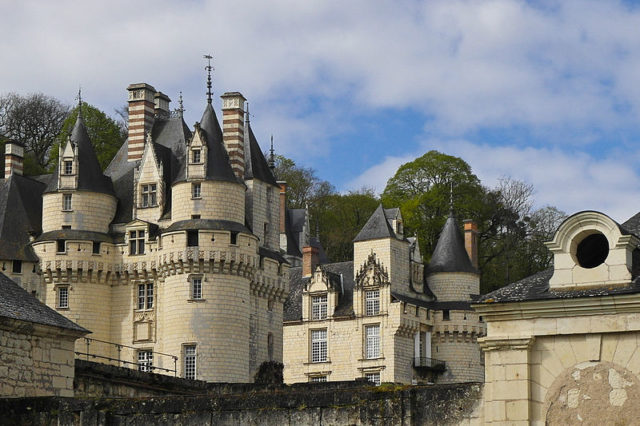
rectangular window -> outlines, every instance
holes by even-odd
[[[12,271],[14,274],[18,274],[22,273],[22,261],[20,260],[13,260]]]
[[[365,355],[366,359],[374,359],[380,357],[380,325],[373,325],[371,326],[365,326]]]
[[[58,290],[58,308],[67,308],[69,307],[68,302],[68,287],[59,287]]]
[[[62,210],[65,211],[71,211],[72,209],[72,194],[63,194],[63,201]]]
[[[230,237],[230,244],[237,244],[237,237],[238,233],[236,232],[231,232]]]
[[[184,378],[187,379],[192,379],[192,380],[196,378],[196,345],[185,345],[184,348]]]
[[[67,175],[71,175],[73,172],[73,162],[71,161],[66,160],[65,162],[64,160],[64,172],[63,174]]]
[[[310,377],[310,382],[318,383],[319,382],[327,382],[327,376],[325,375],[321,375],[323,376],[314,376]]]
[[[195,247],[199,245],[198,230],[188,230],[187,233],[187,246],[190,247]]]
[[[380,311],[380,290],[371,290],[365,292],[365,308],[367,316],[378,315]]]
[[[311,330],[311,362],[327,362],[327,329],[321,330]]]
[[[58,240],[57,241],[57,253],[65,253],[66,251],[66,240],[60,239]]]
[[[264,240],[264,244],[266,245],[268,244],[269,234],[269,226],[268,222],[265,222],[263,225]]]
[[[152,309],[153,307],[154,296],[153,289],[153,283],[149,283],[145,284],[138,284],[137,309],[139,310]]]
[[[193,183],[192,186],[192,198],[201,198],[201,183]]]
[[[192,278],[191,285],[191,295],[192,299],[202,299],[202,278],[198,277],[199,278]]]
[[[367,373],[365,374],[365,378],[370,382],[377,386],[379,386],[381,382],[380,381],[380,373],[378,372],[376,373]]]
[[[448,310],[443,310],[443,320],[446,321],[450,320],[450,311]]]
[[[324,295],[312,296],[312,320],[319,320],[327,318],[327,296],[325,293]]]
[[[137,231],[130,231],[129,241],[130,245],[130,255],[144,254],[145,250],[145,230],[139,230]]]
[[[153,207],[157,205],[157,184],[148,184],[146,185],[142,185],[142,207]]]
[[[92,253],[95,254],[100,254],[100,247],[101,243],[99,242],[93,242],[93,248]]]
[[[195,163],[200,163],[201,161],[201,151],[198,149],[193,149],[192,152],[192,162]]]
[[[143,351],[138,351],[138,370],[145,372],[151,372],[153,369],[153,352],[148,350]]]

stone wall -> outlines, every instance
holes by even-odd
[[[59,425],[152,424],[250,424],[273,425],[328,424],[339,425],[400,424],[438,425],[455,424],[481,424],[481,385],[469,384],[438,386],[404,386],[372,387],[352,382],[336,384],[332,383],[310,384],[288,387],[253,388],[241,393],[127,399],[27,398],[16,400],[0,399],[0,410],[17,424]]]
[[[7,397],[46,396],[73,396],[74,356],[73,350],[75,337],[61,335],[56,328],[36,325],[29,323],[4,318],[0,324],[0,395]]]

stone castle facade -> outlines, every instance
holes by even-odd
[[[30,230],[30,235],[20,236],[19,249],[2,254],[6,273],[58,312],[91,332],[90,341],[78,339],[75,352],[101,355],[103,362],[125,361],[146,370],[205,380],[224,382],[251,382],[262,361],[282,361],[282,311],[288,291],[288,264],[279,252],[280,189],[258,145],[245,112],[245,98],[237,92],[223,94],[223,119],[221,128],[209,98],[200,122],[190,130],[179,113],[169,113],[169,98],[145,83],[129,85],[129,137],[103,175],[80,113],[69,140],[61,148],[58,164],[53,175],[34,179],[21,176],[21,145],[11,142],[7,151],[7,176],[2,189],[10,196],[15,193],[26,216],[13,219],[13,212],[4,211],[5,226]]]
[[[447,221],[429,265],[425,268],[415,238],[405,238],[400,209],[385,209],[380,206],[354,239],[354,261],[329,264],[318,264],[319,247],[309,246],[303,249],[302,266],[291,268],[290,295],[285,304],[284,325],[284,378],[286,383],[312,381],[339,381],[366,378],[376,383],[385,382],[413,383],[424,382],[453,383],[458,382],[483,382],[484,370],[477,338],[485,335],[484,322],[469,306],[479,293],[479,274],[472,262],[476,248],[474,224],[467,224],[466,237],[470,252],[465,251],[465,242],[452,215]]]

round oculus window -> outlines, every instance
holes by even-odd
[[[586,237],[578,244],[576,252],[576,258],[580,266],[584,268],[594,268],[605,262],[609,252],[609,246],[607,238],[602,233],[594,233]]]

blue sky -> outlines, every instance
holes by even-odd
[[[265,150],[273,133],[277,151],[311,168],[342,191],[369,186],[380,192],[399,165],[433,149],[464,158],[486,186],[494,186],[500,177],[509,176],[535,185],[535,206],[554,205],[569,213],[584,209],[598,209],[621,221],[640,210],[640,150],[640,9],[634,2],[574,0],[529,2],[510,0],[474,1],[353,0],[349,1],[280,0],[268,1],[135,1],[3,1],[0,24],[8,36],[0,40],[0,92],[44,92],[72,104],[80,84],[85,100],[111,114],[126,101],[126,88],[129,83],[147,82],[171,97],[175,108],[180,90],[183,94],[188,125],[198,120],[205,106],[205,77],[203,54],[214,55],[214,91],[217,96],[227,91],[241,91],[250,102],[254,130]]]

